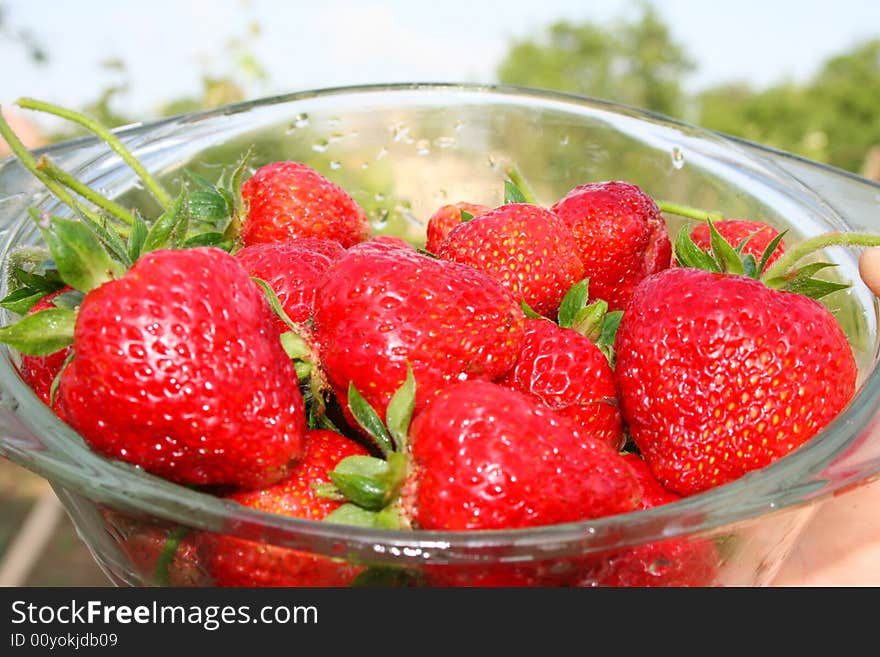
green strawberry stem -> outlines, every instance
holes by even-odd
[[[315,348],[308,336],[308,331],[305,327],[293,322],[284,310],[279,299],[271,286],[264,280],[257,277],[250,277],[262,290],[264,295],[273,311],[290,329],[280,335],[280,342],[287,355],[293,361],[299,381],[308,381],[310,394],[309,407],[309,412],[317,423],[326,418],[326,406],[324,398],[324,393],[329,387],[315,351]]]
[[[165,543],[155,566],[153,579],[156,586],[165,587],[169,585],[169,568],[178,549],[182,539],[189,533],[190,529],[186,527],[177,527],[174,531],[170,533]]]
[[[654,199],[659,208],[663,212],[701,221],[716,221],[724,219],[723,214],[667,201]],[[526,180],[516,165],[512,164],[504,170],[510,180],[522,193],[526,203],[537,204],[536,196]]]
[[[121,205],[99,194],[56,165],[46,156],[42,156],[36,163],[37,168],[46,173],[49,177],[63,185],[71,191],[90,201],[110,214],[130,226],[136,222],[134,214]]]
[[[87,217],[97,224],[100,220],[99,216],[88,208],[80,203],[58,182],[53,179],[44,171],[39,168],[37,162],[29,150],[23,144],[4,118],[0,114],[0,133],[7,143],[12,152],[26,169],[45,185],[45,187],[63,203],[72,209]]]
[[[859,233],[833,232],[809,238],[793,245],[771,266],[762,274],[762,280],[767,281],[776,278],[783,278],[788,272],[799,260],[813,252],[832,246],[880,246],[880,235]]]
[[[536,196],[521,173],[516,165],[510,165],[505,169],[505,173],[514,184],[520,191],[525,200],[526,203],[533,204],[537,204],[537,200]]]
[[[48,113],[74,122],[92,132],[101,139],[128,164],[141,180],[146,187],[164,209],[171,203],[172,198],[156,179],[152,177],[146,169],[110,130],[93,119],[79,112],[27,97],[15,101],[17,105],[23,108]]]
[[[723,215],[718,212],[712,212],[688,206],[661,200],[656,200],[657,205],[662,212],[676,215],[700,221],[718,221],[723,219]]]

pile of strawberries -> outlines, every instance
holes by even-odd
[[[50,253],[44,262],[14,265],[15,289],[1,303],[22,317],[0,331],[0,339],[21,353],[21,378],[95,451],[167,479],[265,511],[313,520],[391,529],[472,530],[525,528],[588,520],[665,504],[730,482],[795,450],[836,416],[856,392],[857,367],[848,340],[830,311],[815,299],[842,287],[813,276],[824,264],[796,267],[779,231],[759,221],[725,219],[691,224],[672,241],[659,205],[639,187],[626,181],[587,181],[547,207],[536,202],[525,186],[508,181],[501,205],[449,204],[427,219],[424,248],[372,232],[366,214],[345,190],[301,162],[272,162],[249,174],[245,163],[217,184],[193,176],[174,198],[151,180],[164,211],[153,220],[75,204],[75,218],[34,215]],[[175,534],[140,524],[120,538],[135,563],[161,564],[167,583],[233,586],[343,586],[371,579],[376,569],[220,535]],[[417,583],[448,585],[706,586],[714,583],[720,558],[714,542],[672,539],[595,558],[488,568],[430,567],[415,575]]]

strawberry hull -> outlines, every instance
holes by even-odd
[[[70,348],[66,348],[45,356],[23,356],[19,367],[22,377],[46,405],[51,405],[51,390],[53,382],[61,370],[70,352]],[[53,307],[52,299],[73,289],[65,286],[62,290],[46,295],[29,311],[33,313],[45,309]]]

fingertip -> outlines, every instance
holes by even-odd
[[[859,259],[859,271],[863,280],[868,287],[876,296],[880,296],[880,247],[869,247],[862,252]]]

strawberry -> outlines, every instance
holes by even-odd
[[[624,453],[623,457],[631,466],[641,487],[641,492],[639,508],[643,510],[670,503],[680,500],[681,496],[663,487],[653,474],[644,459],[638,453]]]
[[[611,310],[621,310],[625,308],[637,284],[646,276],[666,268],[671,264],[671,245],[664,220],[657,205],[651,197],[634,184],[622,180],[590,183],[575,187],[550,208],[570,230],[577,244],[577,252],[584,266],[583,276],[590,279],[591,298],[605,300]]]
[[[198,538],[198,552],[217,586],[277,586],[333,587],[350,585],[362,568],[347,563],[313,555],[300,551],[258,543],[230,536],[204,533]],[[334,432],[325,430],[307,430],[304,442],[304,452],[302,458],[281,482],[260,490],[232,494],[227,498],[247,507],[280,515],[322,522],[344,502],[319,496],[316,489],[331,484],[329,474],[343,459],[353,456],[365,456],[369,453],[362,445]]]
[[[22,378],[46,404],[51,406],[51,392],[53,384],[71,351],[70,346],[43,356],[22,355],[19,370]],[[54,300],[58,297],[72,291],[72,287],[66,286],[61,289],[43,296],[31,309],[28,314],[55,307]]]
[[[203,570],[192,534],[179,535],[180,530],[169,532],[159,527],[149,530],[143,530],[130,536],[122,547],[124,551],[141,577],[145,578],[149,585],[180,587],[199,587],[213,585],[213,581],[207,573]]]
[[[624,441],[623,427],[617,405],[614,375],[607,358],[590,339],[570,328],[562,328],[550,320],[528,318],[523,343],[517,362],[502,381],[504,385],[530,394],[561,415],[566,416],[581,428],[585,434],[594,436],[616,449],[622,448]]]
[[[471,378],[500,379],[514,363],[522,340],[524,314],[519,304],[505,288],[481,272],[465,265],[433,258],[392,240],[371,240],[350,248],[328,271],[316,293],[313,333],[327,378],[340,399],[345,399],[350,385],[354,385],[383,419],[390,397],[404,381],[409,363],[418,382],[416,404],[419,409],[432,394],[452,381]]]
[[[137,517],[101,505],[98,509],[104,521],[106,530],[129,561],[129,566],[139,580],[149,586],[170,586],[177,587],[210,586],[212,582],[198,556],[195,535],[189,529],[154,520]]]
[[[623,417],[638,448],[661,483],[678,494],[691,495],[734,480],[791,452],[817,433],[846,405],[854,393],[858,369],[845,334],[829,310],[816,300],[792,292],[770,288],[760,281],[742,274],[712,272],[688,267],[674,267],[649,277],[639,285],[621,321],[615,345],[617,356],[616,373]]]
[[[525,301],[535,312],[546,315],[554,314],[566,292],[583,277],[584,266],[577,254],[577,246],[567,228],[548,210],[536,205],[524,203],[507,203],[453,228],[439,247],[437,254],[440,258],[468,265],[487,273],[509,289],[520,300]]]
[[[344,249],[335,241],[316,238],[297,238],[288,241],[263,243],[244,247],[236,252],[235,256],[250,276],[264,279],[276,294],[284,311],[290,320],[298,324],[304,324],[312,318],[316,286],[330,265],[344,253]],[[279,318],[275,321],[281,332],[288,330],[286,324]]]
[[[410,463],[401,494],[401,511],[413,527],[429,530],[513,529],[588,519],[632,510],[638,502],[639,484],[625,461],[601,440],[595,439],[530,395],[487,381],[466,381],[452,384],[435,395],[414,418],[407,432],[406,444],[410,445]],[[524,563],[502,563],[425,567],[424,580],[434,586],[549,586],[563,584],[574,566],[568,558]]]
[[[346,248],[369,237],[370,227],[366,214],[346,191],[310,167],[300,162],[281,161],[267,164],[259,168],[242,184],[241,193],[246,209],[241,230],[241,237],[245,245],[275,241],[282,241],[297,237],[311,237],[335,240]]]
[[[776,248],[769,255],[765,263],[764,269],[775,263],[785,251],[785,247],[779,232],[775,227],[762,222],[739,219],[727,219],[713,222],[719,234],[725,238],[731,245],[738,245],[744,242],[742,252],[752,254],[755,258],[760,259],[769,245],[774,239],[779,238]],[[711,242],[710,223],[698,223],[691,231],[690,236],[695,245],[704,250],[711,250]]]
[[[711,585],[717,576],[720,556],[714,543],[707,539],[672,539],[648,543],[614,553],[603,558],[595,559],[591,567],[573,583],[579,586],[644,587],[701,587]],[[641,487],[641,498],[639,509],[645,510],[680,500],[680,496],[667,490],[656,480],[644,460],[638,454],[626,454],[623,458],[629,463]]]
[[[640,488],[630,467],[608,444],[584,434],[568,419],[560,416],[529,395],[486,381],[467,381],[451,384],[432,397],[423,410],[415,415],[409,430],[412,459],[412,479],[406,484],[413,525],[425,530],[511,529],[577,521],[630,511],[638,505]]]
[[[211,246],[186,249],[153,251],[143,256],[123,276],[88,291],[77,314],[73,338],[74,357],[61,376],[58,390],[60,414],[99,454],[133,463],[169,480],[194,485],[265,486],[281,479],[300,452],[306,416],[295,368],[283,350],[268,302],[233,256]]]
[[[452,229],[463,222],[467,217],[474,218],[488,212],[491,208],[484,205],[465,202],[459,202],[451,204],[444,205],[437,209],[427,222],[426,231],[427,238],[425,248],[430,253],[437,253],[441,243]]]

